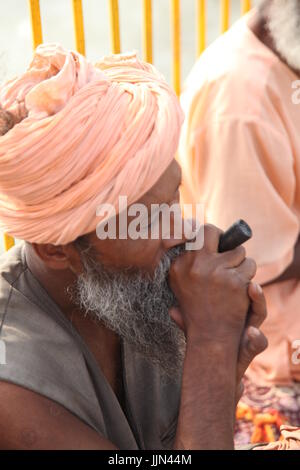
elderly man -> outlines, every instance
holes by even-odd
[[[300,114],[299,93],[300,79],[300,0],[265,0],[258,3],[257,8],[240,20],[223,36],[210,46],[196,64],[189,77],[181,100],[187,117],[182,136],[179,159],[184,173],[183,202],[204,202],[206,207],[206,221],[224,228],[242,214],[253,228],[254,236],[248,247],[248,252],[258,262],[256,281],[264,285],[269,315],[263,329],[269,341],[269,348],[252,363],[245,382],[245,394],[238,414],[242,419],[237,438],[240,443],[248,441],[253,431],[253,440],[274,440],[281,423],[286,422],[296,426],[300,426],[300,368],[299,353],[300,325],[299,314],[300,292],[300,246],[299,242],[300,208],[300,141],[299,136]],[[256,428],[248,422],[249,417],[257,424]],[[256,411],[267,413],[256,418]]]
[[[114,218],[108,207],[116,208],[115,221],[119,227],[123,213],[118,206],[119,196],[128,197],[127,217],[131,220],[130,208],[137,202],[147,208],[154,204],[170,205],[179,202],[180,168],[174,159],[183,115],[175,95],[153,67],[138,60],[134,55],[105,58],[94,67],[84,57],[55,45],[45,45],[38,48],[26,73],[3,85],[0,91],[1,108],[0,167],[0,219],[2,229],[24,241],[1,257],[0,295],[1,341],[5,346],[6,360],[0,366],[0,448],[9,449],[232,449],[235,406],[240,393],[240,381],[251,360],[266,347],[266,340],[259,327],[266,314],[264,297],[260,286],[251,282],[256,270],[254,261],[245,257],[245,250],[241,247],[223,254],[218,253],[220,230],[206,225],[203,249],[196,251],[185,251],[186,236],[175,237],[172,229],[169,237],[162,237],[161,227],[157,238],[105,237],[99,237],[100,228]],[[146,221],[146,232],[151,228],[152,218]]]

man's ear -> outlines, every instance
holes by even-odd
[[[68,269],[77,274],[82,273],[82,264],[79,253],[74,244],[70,243],[66,245],[40,244],[35,243],[31,243],[32,248],[36,254],[43,262],[48,268],[55,270],[66,270]]]

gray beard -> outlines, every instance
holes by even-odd
[[[276,49],[281,56],[291,68],[300,71],[300,0],[271,0],[267,16],[267,25],[275,44]],[[259,1],[261,8],[263,8],[268,2],[266,1]]]
[[[168,312],[171,307],[176,305],[176,299],[167,282],[167,278],[172,260],[184,251],[184,246],[174,248],[165,254],[152,276],[141,272],[113,271],[94,261],[90,253],[80,249],[84,272],[77,279],[76,284],[68,288],[68,292],[75,304],[79,306],[81,310],[103,324],[108,328],[118,334],[121,339],[129,343],[151,363],[159,366],[163,376],[177,379],[181,376],[186,345],[184,333],[171,318]]]

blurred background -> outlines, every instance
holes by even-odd
[[[24,70],[27,65],[32,53],[31,31],[28,4],[27,0],[0,0],[1,13],[0,20],[0,82]],[[82,0],[86,46],[86,56],[93,61],[111,52],[109,26],[109,12],[107,0]],[[41,17],[44,42],[58,42],[67,48],[75,48],[71,0],[40,0]],[[154,63],[169,81],[171,74],[171,42],[170,19],[170,0],[153,0],[153,55]],[[136,49],[142,55],[142,0],[119,0],[121,39],[121,46],[122,52]],[[182,57],[182,78],[185,78],[196,57],[196,0],[181,0],[181,35]],[[207,0],[207,43],[211,42],[220,34],[220,0]],[[231,23],[239,18],[241,10],[241,0],[231,0]]]

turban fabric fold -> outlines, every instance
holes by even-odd
[[[65,50],[57,44],[46,44],[38,47],[27,71],[20,76],[0,86],[0,104],[2,111],[13,117],[16,124],[0,137],[0,228],[15,237],[37,243],[67,244],[83,234],[92,232],[102,220],[96,216],[96,209],[102,204],[110,204],[118,211],[118,199],[120,195],[128,197],[128,204],[135,202],[154,185],[172,161],[176,152],[183,115],[176,96],[154,67],[138,60],[135,54],[119,55],[104,58],[94,66],[77,52]]]

